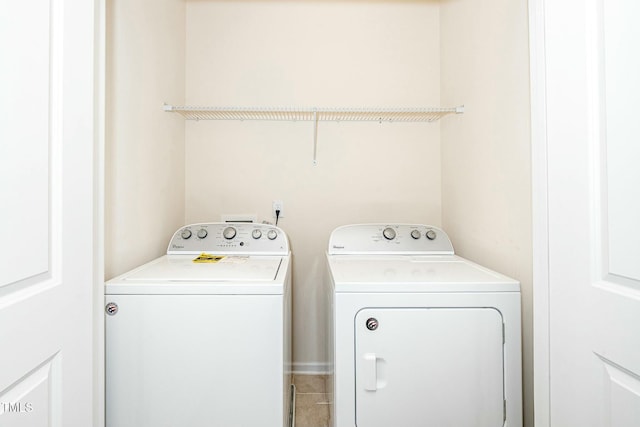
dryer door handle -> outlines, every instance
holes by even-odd
[[[363,385],[365,390],[370,391],[377,391],[377,357],[375,353],[365,353],[363,357],[362,365]]]

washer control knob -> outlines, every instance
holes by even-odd
[[[262,233],[261,230],[257,229],[254,229],[252,232],[252,237],[255,239],[260,239],[262,237]]]
[[[208,234],[207,230],[203,228],[203,229],[198,230],[197,235],[198,238],[202,239],[206,238]]]
[[[267,235],[268,239],[273,240],[274,240],[277,238],[278,234],[276,230],[272,229],[268,231]]]
[[[184,239],[188,239],[192,236],[192,232],[188,229],[183,229],[181,233],[181,237]]]
[[[369,318],[368,320],[367,318],[366,325],[367,329],[373,331],[377,329],[379,325],[378,320],[375,318]]]
[[[416,240],[420,238],[421,235],[419,231],[417,230],[412,230],[411,233],[411,237]]]
[[[236,236],[237,232],[235,228],[233,227],[228,227],[223,230],[223,237],[228,240],[230,240],[234,238]]]
[[[427,231],[425,235],[430,240],[434,240],[437,236],[436,232],[433,230],[431,229]]]
[[[388,227],[383,230],[383,236],[388,240],[393,240],[396,236],[396,232],[392,228]]]

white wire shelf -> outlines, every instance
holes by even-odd
[[[313,157],[313,164],[317,165],[317,144],[318,122],[323,121],[357,121],[396,122],[434,122],[447,115],[464,113],[464,106],[460,106],[448,108],[306,108],[274,107],[213,107],[175,106],[164,104],[164,111],[178,113],[188,120],[241,120],[298,121],[309,121],[314,122]]]
[[[366,121],[389,122],[434,122],[447,115],[464,113],[464,106],[448,108],[300,108],[278,107],[212,107],[174,106],[165,104],[164,111],[179,113],[188,120],[265,120],[288,121]]]

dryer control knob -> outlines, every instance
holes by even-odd
[[[184,239],[188,239],[192,236],[192,232],[188,229],[183,229],[181,233],[181,237]]]
[[[396,236],[396,232],[392,228],[388,227],[383,230],[383,236],[388,240],[393,240]]]
[[[435,231],[430,229],[426,233],[426,237],[430,240],[434,240],[437,236]]]
[[[223,230],[223,237],[228,240],[232,239],[236,236],[237,232],[235,228],[233,227],[228,227]]]
[[[206,229],[200,229],[199,231],[198,229],[197,236],[198,238],[203,239],[207,237],[208,233]]]
[[[275,240],[278,234],[276,230],[270,229],[267,234],[268,239],[273,240]]]
[[[257,229],[254,229],[252,233],[252,237],[255,239],[260,239],[262,235],[262,234],[261,230]]]
[[[411,233],[411,237],[416,240],[420,238],[421,236],[420,232],[417,230],[412,230]]]

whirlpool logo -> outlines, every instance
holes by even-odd
[[[332,245],[333,249],[345,249],[345,246],[344,245],[340,246],[342,245],[334,245],[336,244]]]

